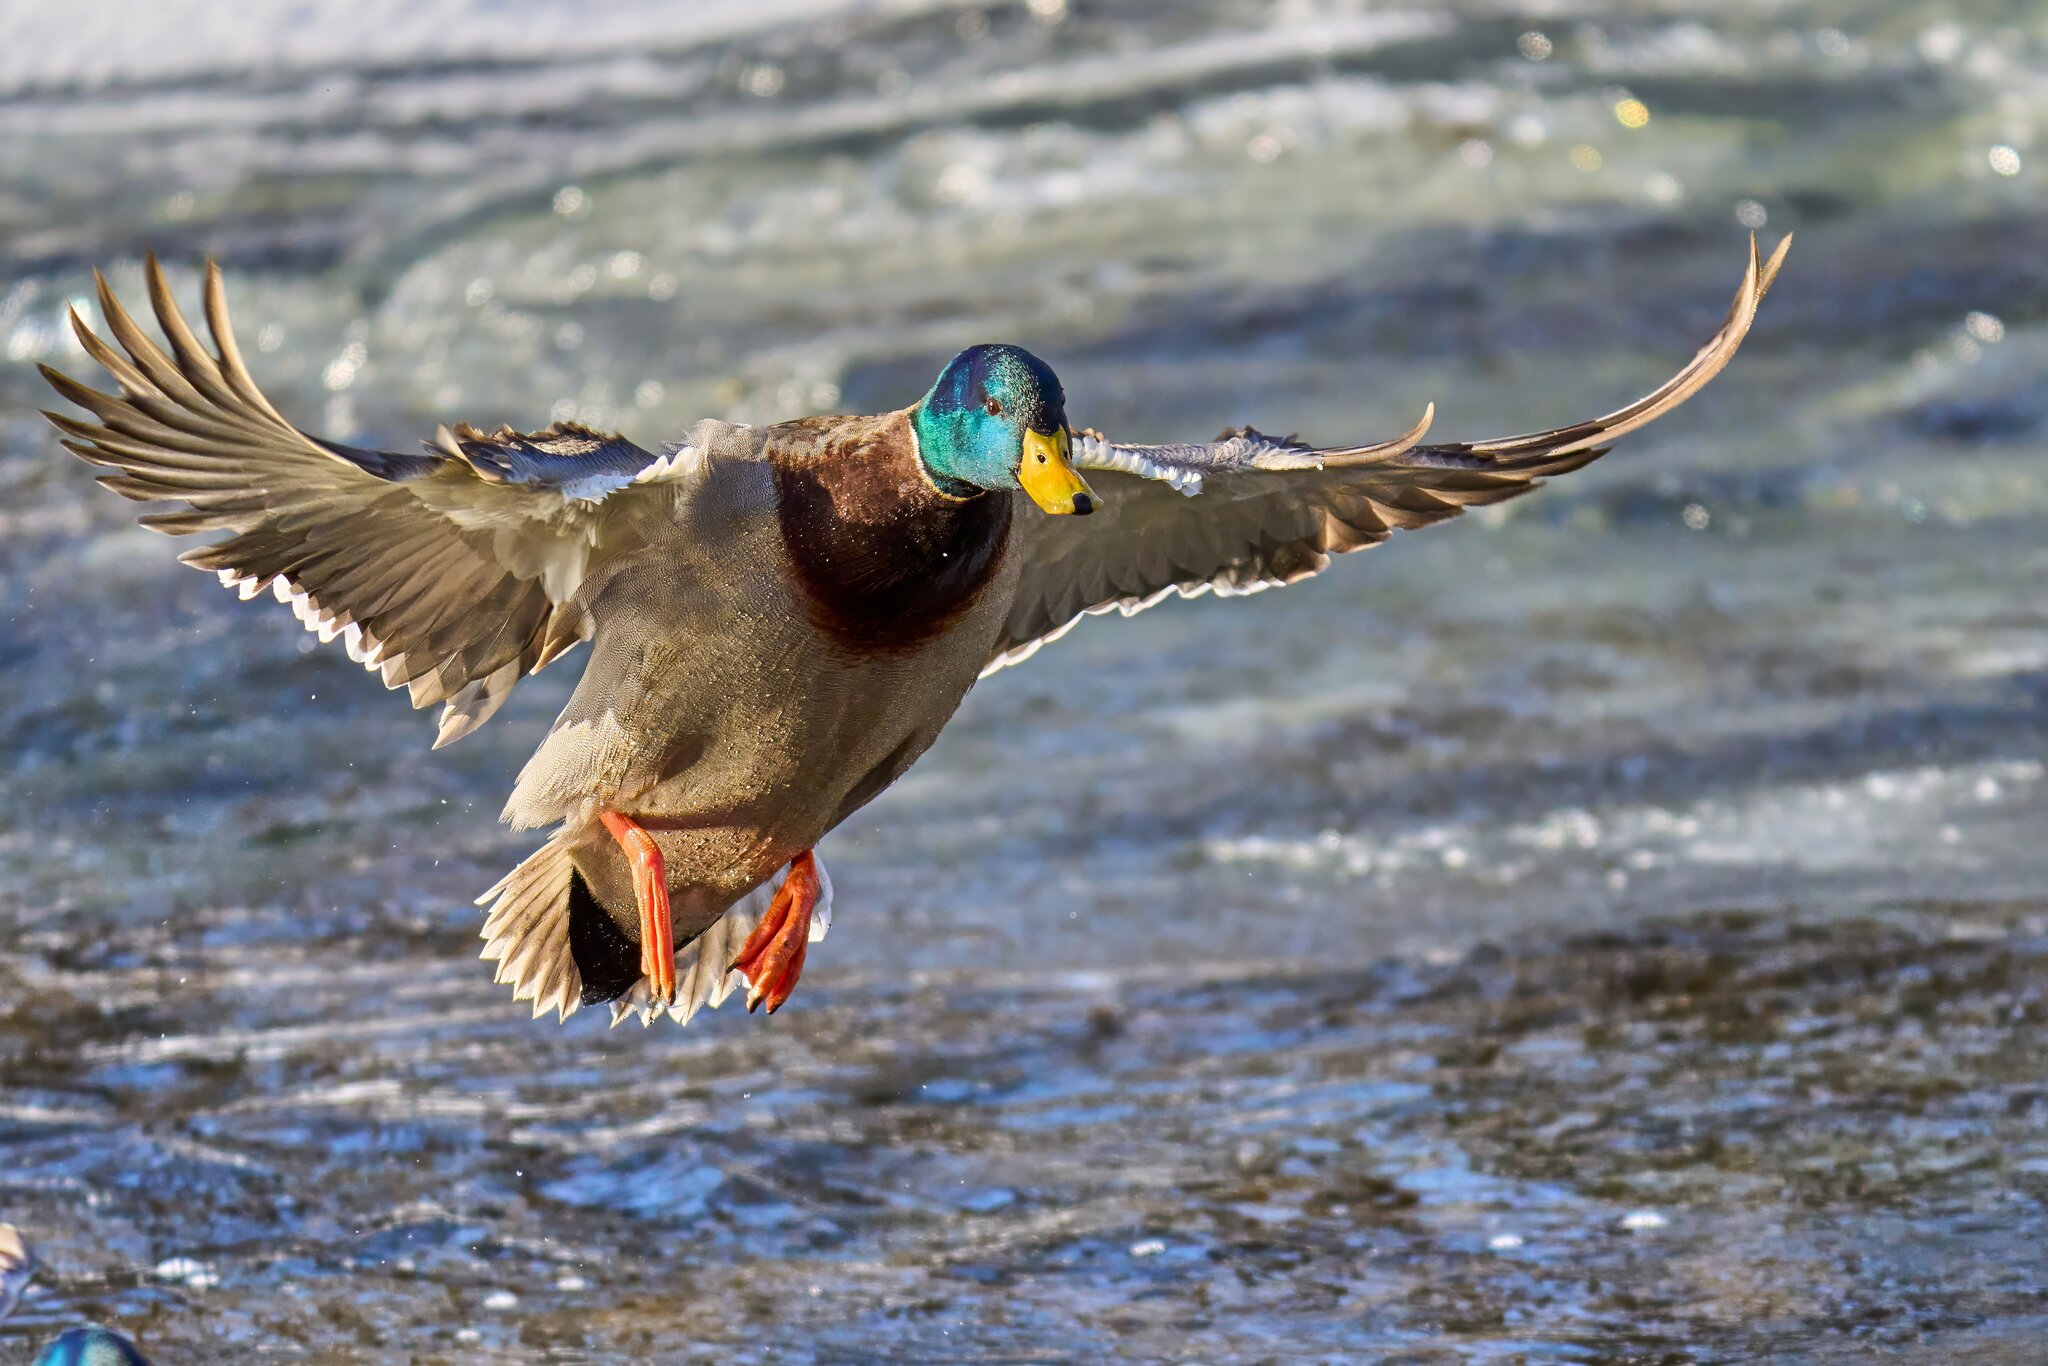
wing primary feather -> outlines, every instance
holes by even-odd
[[[92,331],[76,308],[70,308],[67,314],[74,335],[89,355],[112,375],[131,401],[157,392],[143,372],[127,357],[104,341]],[[104,280],[95,272],[95,277],[104,287]],[[103,316],[105,311],[103,298],[102,303]]]
[[[1416,446],[1432,427],[1436,406],[1431,402],[1426,405],[1420,420],[1405,433],[1388,441],[1372,445],[1322,450],[1318,452],[1326,466],[1341,468],[1383,460],[1399,455]]]
[[[1642,427],[1683,403],[1724,369],[1748,334],[1764,291],[1782,263],[1791,240],[1789,234],[1773,252],[1768,269],[1759,258],[1755,234],[1751,234],[1745,275],[1720,329],[1677,374],[1649,394],[1605,416],[1551,431],[1465,444],[1462,449],[1485,455],[1514,456],[1535,451],[1551,457],[1605,442]]]
[[[235,338],[228,308],[222,271],[216,261],[209,258],[205,264],[203,301],[209,329],[214,339],[225,380],[240,398],[282,425],[290,425],[260,390],[247,368]]]
[[[95,271],[101,313],[115,338],[146,380],[148,389],[183,406],[202,411],[208,406],[196,390],[180,376],[169,358],[141,330],[120,302],[102,273]]]
[[[240,402],[225,382],[217,363],[192,332],[176,302],[157,257],[152,252],[145,255],[145,279],[149,295],[160,326],[171,345],[181,374],[218,410],[230,414]]]

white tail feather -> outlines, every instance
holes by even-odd
[[[499,963],[496,982],[514,985],[516,1000],[533,1000],[535,1018],[553,1008],[563,1021],[580,1007],[582,982],[569,947],[567,905],[573,871],[568,842],[560,830],[550,840],[512,870],[477,902],[489,906],[480,936],[487,941],[480,957]]]

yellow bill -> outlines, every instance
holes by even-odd
[[[1095,510],[1095,496],[1070,463],[1070,436],[1063,427],[1051,435],[1028,429],[1024,437],[1019,477],[1020,485],[1041,510],[1049,514],[1087,514]]]

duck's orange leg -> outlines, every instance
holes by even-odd
[[[658,1006],[673,1002],[677,989],[671,912],[663,857],[651,834],[626,815],[606,810],[599,815],[603,825],[624,852],[633,869],[636,899],[640,916],[641,972],[650,984],[653,1000]]]
[[[728,969],[742,971],[750,985],[746,1004],[750,1013],[765,1002],[769,1013],[774,1014],[790,997],[801,975],[810,935],[812,914],[820,899],[821,885],[814,854],[807,850],[793,858],[770,905]]]

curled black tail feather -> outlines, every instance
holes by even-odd
[[[580,871],[572,869],[567,902],[569,947],[582,983],[581,1002],[588,1005],[611,1002],[625,995],[641,977],[641,947],[622,931],[609,912],[597,901]]]

